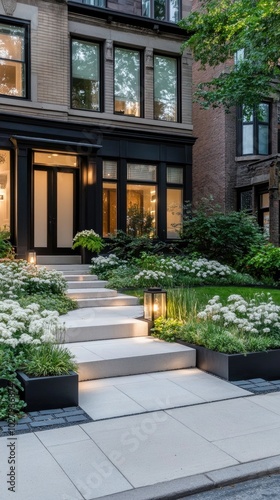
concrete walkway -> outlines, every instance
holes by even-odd
[[[195,368],[185,369],[80,382],[80,406],[93,418],[94,422],[25,434],[0,438],[0,500],[91,500],[99,498],[106,500],[139,500],[174,499],[206,489],[275,471],[280,471],[280,392],[257,395]],[[82,311],[70,312],[71,321],[81,320]],[[121,317],[135,317],[139,310],[122,312]],[[7,490],[12,485],[13,473],[16,478],[16,492]]]

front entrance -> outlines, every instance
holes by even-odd
[[[33,242],[34,250],[39,254],[50,255],[69,254],[74,252],[71,249],[72,245],[72,241],[77,229],[78,211],[78,184],[77,180],[78,169],[74,166],[70,167],[57,165],[59,161],[65,161],[65,157],[70,155],[59,155],[57,154],[49,155],[45,153],[35,153],[35,159],[40,160],[46,160],[45,156],[50,157],[52,161],[57,164],[52,166],[39,164],[35,164],[33,170]],[[73,161],[77,162],[75,156]]]

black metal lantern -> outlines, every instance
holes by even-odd
[[[35,251],[31,250],[33,251],[28,251],[27,255],[27,259],[28,263],[33,264],[37,265],[36,264],[37,260],[37,256]]]
[[[158,287],[151,287],[144,291],[144,319],[153,323],[155,319],[160,317],[167,318],[167,292]]]

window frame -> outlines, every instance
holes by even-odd
[[[25,96],[20,96],[4,94],[0,93],[0,98],[5,98],[23,100],[30,100],[31,92],[30,78],[31,58],[30,36],[31,30],[31,22],[23,20],[17,20],[13,18],[5,16],[0,16],[0,24],[4,24],[8,26],[11,25],[18,27],[24,28],[24,62],[11,59],[9,60],[12,61],[19,62],[23,64],[25,69]],[[1,58],[0,59],[4,61],[7,59]]]
[[[261,156],[268,156],[271,152],[271,121],[272,117],[271,110],[271,103],[267,101],[262,101],[259,105],[264,104],[268,105],[268,121],[259,120],[255,111],[252,112],[253,120],[246,122],[243,121],[243,116],[242,107],[239,107],[237,117],[238,122],[237,129],[237,156],[250,156],[254,155]],[[249,125],[253,125],[253,152],[249,153],[244,153],[243,140],[243,135],[244,127]],[[259,129],[261,125],[266,125],[268,129],[268,134],[267,153],[261,153],[259,147]]]
[[[181,57],[178,55],[170,54],[166,53],[154,52],[153,57],[153,67],[155,70],[155,57],[163,57],[177,60],[176,61],[177,81],[176,95],[177,113],[176,120],[163,120],[155,117],[155,78],[153,78],[153,119],[159,122],[172,123],[181,123],[182,119],[182,114],[181,107],[182,103],[181,96],[181,88],[182,84],[181,71]]]
[[[104,111],[104,56],[103,58],[104,50],[104,44],[100,40],[87,37],[77,36],[74,34],[70,34],[70,107],[71,109],[80,111],[100,113]],[[72,100],[73,89],[73,41],[89,43],[95,44],[99,46],[99,110],[77,107],[73,107],[73,98]]]
[[[170,20],[170,4],[171,0],[164,0],[165,2],[165,18],[162,20],[154,17],[155,9],[155,1],[157,0],[148,0],[150,5],[150,16],[144,15],[144,0],[142,0],[141,7],[142,7],[141,11],[143,17],[153,19],[170,23],[175,24],[182,19],[182,4],[181,0],[178,0],[178,20],[174,21]]]
[[[87,2],[86,0],[82,0],[82,3],[88,6],[92,7],[103,8],[107,8],[107,0],[97,0],[93,0],[93,3]],[[103,6],[97,5],[96,6],[95,2],[99,3],[101,1],[105,4]]]
[[[129,117],[138,119],[144,117],[144,56],[143,49],[137,47],[131,46],[127,46],[116,44],[113,48],[113,113],[116,115]],[[135,51],[139,53],[139,64],[140,68],[139,75],[139,88],[140,92],[139,97],[140,102],[139,103],[139,107],[140,115],[138,116],[117,112],[115,109],[115,100],[116,102],[115,95],[115,55],[116,49],[127,50]]]

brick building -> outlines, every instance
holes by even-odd
[[[65,1],[57,0],[0,0],[0,226],[9,225],[18,257],[26,257],[28,250],[35,250],[39,256],[58,256],[73,255],[71,248],[73,234],[85,228],[92,228],[104,237],[118,229],[131,230],[140,214],[148,219],[152,227],[150,235],[166,240],[177,236],[173,225],[181,220],[174,207],[181,205],[183,200],[191,198],[193,132],[192,127],[191,76],[191,59],[188,53],[181,54],[181,44],[186,34],[176,25],[176,21],[190,10],[190,1],[162,0],[108,0],[107,5],[104,0]]]
[[[274,180],[278,173],[280,148],[279,144],[280,128],[280,105],[264,100],[260,105],[263,111],[261,120],[254,114],[248,119],[242,116],[242,109],[232,109],[230,113],[226,114],[223,109],[200,110],[198,103],[193,105],[193,116],[194,136],[197,137],[193,150],[193,203],[198,204],[202,197],[212,195],[215,201],[226,211],[244,209],[257,215],[259,224],[264,227],[271,241],[275,244],[279,244],[279,183]],[[209,67],[204,71],[199,71],[199,63],[193,63],[193,83],[205,82],[219,75],[224,68],[220,66],[214,69]]]

